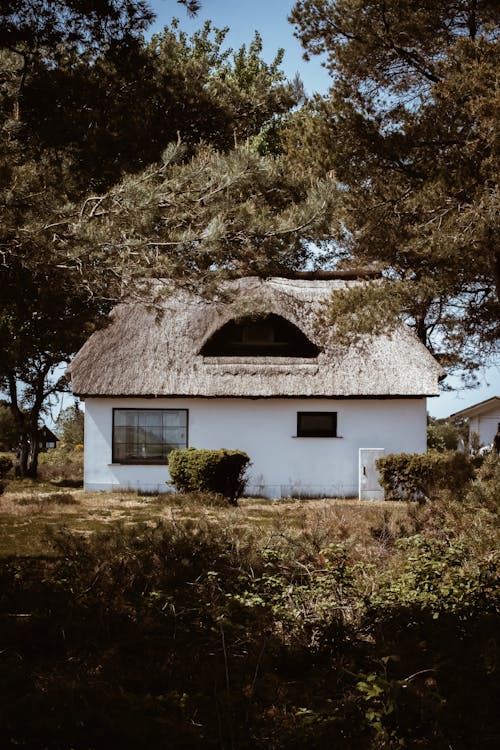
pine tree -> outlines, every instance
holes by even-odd
[[[84,441],[84,413],[80,408],[77,402],[74,405],[66,408],[60,413],[56,421],[56,429],[62,443],[62,445],[73,448],[77,445],[83,445]]]
[[[285,161],[278,157],[261,155],[248,144],[222,154],[210,147],[201,147],[187,162],[183,160],[183,145],[172,144],[164,153],[162,161],[140,174],[128,177],[107,193],[87,198],[72,231],[87,244],[100,249],[99,266],[115,273],[128,288],[128,293],[141,293],[146,279],[170,279],[199,291],[204,287],[212,290],[223,279],[248,275],[266,276],[287,269],[299,269],[314,258],[313,243],[329,237],[335,214],[337,193],[329,180],[317,181],[312,185],[299,174],[289,169]]]
[[[346,255],[381,267],[390,283],[356,291],[353,296],[338,296],[332,319],[345,331],[361,326],[379,328],[392,324],[403,309],[420,337],[448,365],[471,369],[495,354],[498,338],[500,259],[496,238],[498,234],[498,23],[497,4],[489,0],[440,0],[428,4],[415,0],[302,0],[296,4],[291,17],[308,54],[326,54],[333,85],[329,96],[297,115],[288,135],[292,155],[315,174],[331,169],[344,192],[343,231],[335,239]]]

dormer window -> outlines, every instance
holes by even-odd
[[[275,331],[272,325],[264,323],[255,323],[238,327],[234,330],[234,343],[237,343],[249,345],[268,345],[276,343],[279,344],[275,340]]]
[[[302,331],[294,325],[280,316],[273,314],[255,319],[250,318],[230,321],[221,328],[205,343],[200,352],[203,356],[214,357],[286,357],[309,358],[317,357],[320,350],[316,345],[312,343]]]

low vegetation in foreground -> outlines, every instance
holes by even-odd
[[[0,745],[7,748],[145,748],[262,750],[436,748],[463,750],[498,748],[500,731],[497,707],[499,682],[498,513],[500,482],[498,460],[489,459],[461,497],[442,490],[427,503],[363,503],[337,500],[285,501],[241,500],[238,508],[223,506],[207,495],[139,496],[132,493],[84,495],[81,490],[12,482],[0,499],[2,515],[0,583],[1,615]]]

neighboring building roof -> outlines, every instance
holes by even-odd
[[[264,281],[252,276],[233,282],[227,288],[234,298],[210,301],[183,290],[174,292],[163,301],[160,309],[141,303],[120,304],[113,312],[110,324],[93,335],[76,356],[69,369],[74,393],[83,396],[317,397],[369,397],[438,395],[438,380],[443,374],[441,367],[406,325],[402,325],[392,336],[367,337],[357,346],[342,346],[336,341],[334,331],[318,325],[318,311],[333,292],[359,282],[336,278],[271,278]],[[203,356],[200,352],[208,340],[229,321],[265,314],[278,315],[298,328],[322,351],[315,357],[231,357]]]
[[[491,398],[484,400],[450,415],[450,418],[468,418],[493,411],[497,408],[500,408],[500,397],[491,397]]]
[[[47,426],[44,425],[38,429],[38,435],[39,439],[43,439],[44,441],[57,442],[60,440]]]

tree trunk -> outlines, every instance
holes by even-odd
[[[30,438],[30,446],[27,470],[27,476],[31,478],[37,478],[38,462],[39,451],[38,432],[38,424],[32,426]]]
[[[16,474],[21,477],[25,477],[28,476],[28,469],[29,451],[30,447],[26,435],[22,435],[21,440],[20,438],[19,448],[17,456]]]
[[[21,477],[36,478],[38,467],[38,456],[40,451],[38,439],[38,429],[39,419],[43,403],[46,396],[44,389],[45,380],[50,369],[50,364],[37,372],[38,376],[33,386],[35,393],[34,402],[30,409],[25,411],[20,405],[20,395],[18,391],[18,381],[14,370],[7,370],[5,377],[9,387],[10,403],[10,408],[19,428],[20,438],[16,470],[16,474]]]
[[[16,472],[21,477],[37,478],[39,449],[38,440],[38,426],[32,427],[29,430],[24,432],[21,437],[18,454]]]
[[[416,317],[416,322],[415,331],[419,339],[424,345],[428,346],[427,335],[427,327],[425,317],[425,315],[421,315]]]

